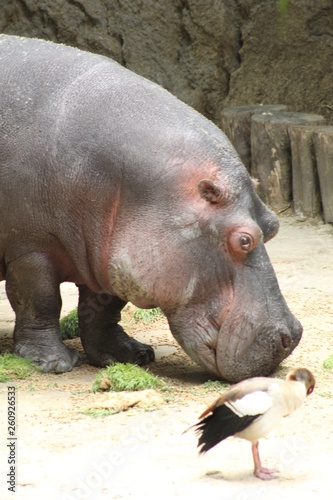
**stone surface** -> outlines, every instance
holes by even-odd
[[[221,110],[226,107],[258,103],[270,104],[277,102],[295,111],[315,112],[327,116],[332,115],[331,104],[333,100],[333,68],[331,64],[333,40],[333,4],[328,0],[288,0],[285,10],[277,9],[282,3],[275,0],[170,0],[159,2],[152,0],[34,0],[7,0],[0,3],[0,32],[11,34],[49,39],[110,56],[130,69],[159,83],[219,125]]]

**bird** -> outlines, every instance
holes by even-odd
[[[196,434],[200,436],[198,441],[199,453],[204,453],[228,437],[233,436],[247,440],[252,443],[252,453],[254,464],[254,475],[262,480],[269,480],[274,478],[274,473],[280,471],[263,467],[261,461],[259,453],[259,439],[272,430],[282,419],[296,410],[313,391],[315,386],[315,379],[311,371],[306,368],[295,368],[288,373],[285,380],[275,378],[259,377],[244,380],[236,384],[226,391],[210,406],[200,415],[198,423],[193,426]]]

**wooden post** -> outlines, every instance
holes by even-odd
[[[290,139],[291,149],[292,173],[292,188],[293,206],[295,214],[304,217],[315,217],[322,213],[320,189],[313,140],[314,126],[297,125],[297,126],[292,125],[288,130]]]
[[[285,112],[277,112],[279,113],[267,114],[253,115],[251,121],[251,138],[252,166],[251,171],[252,175],[259,180],[258,194],[265,203],[278,213],[282,212],[291,206],[292,196],[292,181],[291,150],[288,130],[289,126],[305,124],[313,125],[325,123],[325,119],[319,115],[301,113]]]
[[[333,126],[325,126],[314,129],[313,138],[317,163],[323,208],[324,220],[327,223],[333,223]]]
[[[221,113],[221,128],[230,140],[238,153],[242,161],[250,174],[251,172],[251,118],[253,114],[260,113],[270,113],[280,111],[286,111],[287,107],[284,105],[249,105],[247,106],[243,106],[228,108],[224,109]]]

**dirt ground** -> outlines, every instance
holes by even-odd
[[[5,417],[7,410],[7,384],[0,384],[0,498],[64,500],[75,499],[186,499],[199,498],[244,500],[333,499],[332,465],[333,461],[333,398],[332,375],[322,370],[321,364],[333,351],[333,229],[331,225],[313,224],[284,216],[278,237],[266,244],[282,290],[291,309],[303,324],[304,332],[301,343],[274,375],[281,376],[291,367],[302,365],[312,369],[317,380],[315,392],[298,411],[286,419],[266,438],[261,441],[262,462],[280,470],[274,480],[263,482],[253,476],[250,443],[237,439],[229,439],[200,458],[196,452],[197,437],[191,432],[181,434],[217,396],[219,392],[204,384],[212,377],[189,360],[174,341],[163,319],[148,326],[127,321],[126,330],[138,339],[151,343],[155,350],[157,360],[149,366],[152,372],[164,378],[169,389],[162,393],[140,395],[142,402],[129,409],[106,417],[94,418],[81,412],[91,408],[107,408],[124,402],[124,395],[92,394],[91,387],[98,370],[85,363],[66,374],[37,374],[24,381],[17,381],[17,486],[15,494],[8,493],[6,484],[8,469],[7,427]],[[0,295],[0,328],[1,346],[12,349],[11,335],[14,317],[5,296],[4,286],[1,282]],[[62,288],[63,316],[76,306],[77,294],[74,285],[64,284]],[[67,342],[80,349],[78,339]]]

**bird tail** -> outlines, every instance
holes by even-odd
[[[226,438],[233,435],[249,426],[259,415],[248,415],[240,417],[225,405],[218,406],[220,407],[215,408],[213,412],[193,426],[195,429],[196,434],[200,435],[198,442],[198,447],[200,448],[199,453],[207,452],[210,449]]]

